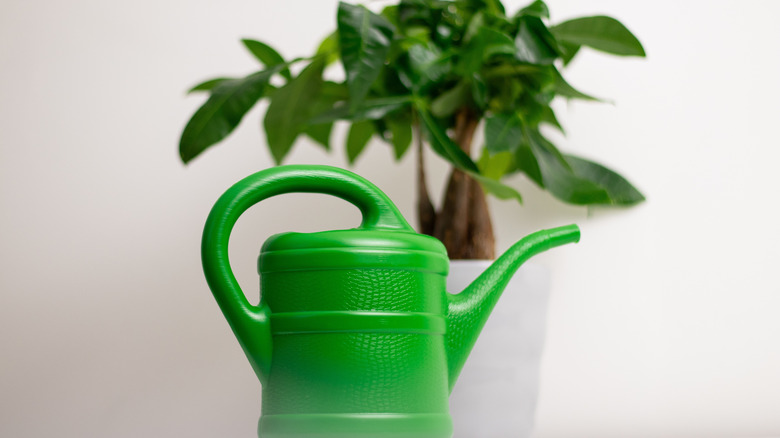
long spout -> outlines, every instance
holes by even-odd
[[[546,250],[569,243],[579,242],[580,232],[576,224],[560,227],[536,232],[525,237],[510,248],[460,294],[448,294],[447,337],[447,348],[449,379],[449,389],[451,392],[463,366],[492,310],[517,269],[529,258]]]

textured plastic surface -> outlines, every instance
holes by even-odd
[[[375,186],[349,171],[325,166],[282,166],[253,174],[233,186],[218,200],[207,220],[202,245],[203,269],[212,292],[263,385],[262,414],[257,432],[261,438],[285,437],[446,438],[452,436],[452,423],[448,411],[448,396],[481,329],[509,279],[525,259],[548,248],[579,240],[579,231],[575,225],[534,233],[514,245],[460,295],[447,294],[445,285],[448,263],[444,246],[434,238],[416,234],[389,199]],[[364,218],[359,228],[315,233],[285,233],[272,237],[264,246],[258,262],[261,281],[261,302],[253,307],[239,288],[228,261],[228,239],[236,220],[246,209],[268,197],[291,192],[313,192],[335,195],[358,206]]]

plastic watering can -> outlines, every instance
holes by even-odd
[[[281,166],[256,173],[235,184],[217,201],[206,222],[202,244],[202,260],[207,281],[219,305],[262,384],[262,414],[257,432],[261,438],[450,438],[453,432],[447,401],[463,365],[489,315],[511,277],[526,259],[550,248],[579,240],[579,229],[574,225],[536,232],[516,243],[462,293],[453,295],[444,290],[449,261],[443,243],[432,237],[415,233],[385,193],[363,178],[337,167],[313,166]],[[228,240],[238,217],[253,205],[269,197],[292,192],[322,193],[337,196],[357,206],[363,215],[359,228],[311,233],[282,233],[272,237],[263,245],[258,264],[261,281],[261,299],[258,305],[250,304],[237,283],[228,261]]]

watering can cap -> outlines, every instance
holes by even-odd
[[[378,268],[422,271],[447,275],[449,263],[445,247],[440,241],[432,237],[403,230],[349,229],[307,233],[288,232],[272,236],[263,245],[258,262],[259,273],[308,270]]]

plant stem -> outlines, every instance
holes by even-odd
[[[446,190],[443,204],[436,221],[433,234],[443,242],[451,259],[493,259],[495,255],[495,240],[485,194],[479,183],[458,169],[453,169]],[[455,140],[465,153],[470,154],[472,141],[479,121],[478,117],[469,107],[463,107],[456,113]]]

